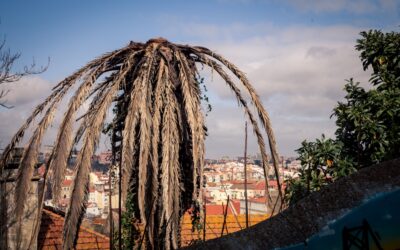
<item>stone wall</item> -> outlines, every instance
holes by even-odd
[[[304,242],[311,236],[317,233],[331,221],[343,215],[352,209],[361,205],[363,201],[378,194],[395,190],[400,188],[400,158],[363,169],[352,175],[341,179],[317,192],[313,193],[285,211],[265,221],[246,229],[223,237],[190,247],[189,249],[255,249],[272,249],[287,246]]]
[[[38,188],[39,178],[32,177],[31,188],[25,192],[28,192],[27,198],[25,205],[24,214],[21,228],[16,221],[14,215],[14,206],[15,174],[16,170],[5,170],[1,179],[0,192],[1,201],[0,214],[1,215],[0,222],[1,226],[0,245],[0,249],[28,249],[28,247],[36,218],[38,209]],[[33,249],[36,249],[36,240],[33,244]]]

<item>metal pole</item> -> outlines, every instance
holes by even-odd
[[[245,180],[244,185],[245,189],[244,193],[245,197],[245,208],[246,224],[246,228],[250,227],[249,226],[248,209],[248,204],[247,187],[247,120],[245,123],[245,140],[244,157],[244,176]]]

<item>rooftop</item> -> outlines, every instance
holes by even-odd
[[[64,220],[64,216],[63,213],[47,209],[43,209],[40,230],[38,237],[38,249],[44,249],[48,250],[53,249],[62,249],[62,236]],[[81,226],[79,232],[75,250],[76,249],[109,249],[109,239],[108,237]]]

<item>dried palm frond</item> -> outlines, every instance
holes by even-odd
[[[180,217],[199,196],[199,191],[203,176],[205,129],[205,123],[201,105],[201,91],[199,86],[197,64],[201,63],[215,70],[230,87],[251,123],[262,155],[265,178],[268,182],[268,163],[264,138],[259,126],[260,120],[268,137],[275,172],[279,187],[278,158],[275,141],[268,114],[262,105],[260,99],[244,74],[235,66],[221,56],[214,53],[207,48],[173,44],[164,39],[151,39],[146,43],[131,43],[127,46],[98,58],[58,84],[47,99],[39,105],[14,137],[2,155],[0,170],[10,160],[12,150],[23,137],[33,120],[44,110],[46,111],[30,139],[24,153],[19,172],[16,193],[16,216],[21,221],[24,208],[24,201],[44,134],[51,123],[58,105],[72,86],[79,84],[62,119],[50,158],[47,163],[46,176],[52,176],[53,199],[57,201],[60,191],[60,187],[71,150],[78,145],[82,145],[75,164],[75,174],[70,202],[66,215],[63,234],[63,249],[73,249],[82,218],[85,212],[92,156],[95,152],[102,129],[110,108],[114,106],[113,121],[111,125],[113,157],[116,164],[120,164],[122,171],[122,198],[129,192],[134,202],[134,218],[145,225],[142,243],[151,248],[175,249],[179,247],[179,235]],[[239,89],[240,83],[248,92],[258,115],[257,120]],[[77,114],[86,101],[90,101],[89,109],[78,119]],[[240,80],[236,84],[224,69],[228,70]],[[37,221],[33,235],[37,235]]]

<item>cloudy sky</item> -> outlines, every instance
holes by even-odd
[[[15,65],[16,70],[32,63],[33,57],[38,65],[45,65],[50,57],[50,66],[44,74],[23,78],[16,84],[0,86],[10,91],[6,99],[13,109],[0,108],[0,148],[4,147],[33,108],[49,93],[52,86],[95,57],[126,45],[130,40],[143,42],[153,37],[164,37],[173,42],[206,46],[223,55],[246,72],[270,114],[280,153],[292,157],[303,139],[312,140],[324,133],[328,136],[333,136],[335,130],[334,119],[329,119],[333,108],[344,96],[342,89],[346,80],[352,77],[366,85],[370,72],[364,72],[354,46],[361,30],[380,29],[387,31],[399,31],[400,19],[400,1],[392,0],[322,0],[318,1],[298,0],[287,1],[269,0],[139,1],[56,1],[0,1],[0,36],[6,37],[6,45],[11,51],[22,53],[21,57]],[[206,145],[208,157],[215,158],[226,155],[233,157],[243,153],[244,124],[245,118],[229,90],[219,78],[208,70],[203,70],[213,111],[206,117],[209,134]],[[256,154],[257,148],[252,135],[249,142],[249,151]],[[51,143],[57,122],[45,140],[47,144]],[[104,142],[100,148],[108,148]]]

